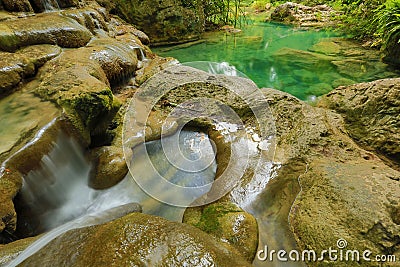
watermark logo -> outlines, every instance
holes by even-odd
[[[275,126],[273,117],[263,93],[251,80],[237,77],[229,77],[225,75],[212,74],[185,66],[176,66],[166,69],[153,76],[140,86],[130,102],[125,113],[123,135],[123,147],[129,170],[136,183],[149,195],[161,202],[174,206],[184,207],[205,205],[217,200],[232,190],[241,180],[251,161],[255,172],[260,164],[254,163],[261,159],[266,160],[272,155],[275,148]],[[203,149],[203,139],[180,141],[185,125],[200,121],[205,123],[220,135],[209,139],[213,147],[217,147],[213,141],[218,142],[223,139],[229,151],[224,151],[226,166],[223,170],[218,170],[218,178],[210,182],[191,185],[180,182],[185,179],[189,180],[210,168],[215,157]],[[165,155],[162,163],[158,164],[152,161],[152,154],[146,145],[149,130],[153,134],[151,139],[161,139],[161,149]],[[174,167],[182,179],[176,183],[177,178],[171,174],[171,170],[163,170],[157,165],[162,165],[166,162]],[[135,165],[134,156],[137,151],[142,151],[143,161]],[[188,149],[185,145],[195,152],[190,158],[184,151]],[[138,172],[138,165],[146,166],[145,171]],[[243,122],[244,117],[248,120]]]
[[[292,261],[295,262],[343,262],[358,262],[362,261],[367,262],[396,262],[396,255],[373,255],[372,251],[367,249],[362,251],[348,248],[348,243],[345,239],[341,238],[336,241],[336,247],[331,247],[320,251],[312,250],[314,249],[300,251],[296,250],[287,251],[283,249],[279,250],[271,250],[266,246],[257,252],[257,260],[264,261],[275,262],[273,261],[284,262]]]

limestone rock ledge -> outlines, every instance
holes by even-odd
[[[144,53],[151,58],[152,54],[142,43],[138,36],[143,40],[147,40],[145,35],[133,27],[115,19],[111,19],[105,9],[94,2],[74,1],[60,1],[61,7],[67,6],[82,7],[75,9],[59,10],[47,13],[32,13],[26,14],[10,13],[0,21],[0,52],[2,59],[0,70],[0,118],[2,125],[0,132],[0,243],[6,243],[16,239],[12,236],[16,226],[16,215],[12,201],[21,187],[23,176],[38,166],[43,156],[50,151],[61,132],[74,137],[85,147],[109,145],[114,136],[112,123],[122,103],[113,94],[116,85],[130,77],[137,77],[137,71],[143,67]],[[126,166],[119,164],[122,172],[126,171]]]
[[[170,222],[162,218],[138,213],[133,213],[106,224],[72,230],[55,239],[38,252],[26,260],[19,266],[59,266],[63,265],[70,266],[239,266],[237,267],[251,266],[239,256],[233,248],[223,245],[211,236],[191,226],[182,223]]]

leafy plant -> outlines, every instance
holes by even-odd
[[[217,25],[219,26],[226,25],[230,24],[236,26],[241,23],[241,17],[245,15],[241,7],[241,0],[219,0],[215,1],[207,0],[203,0],[203,4],[206,21],[209,24]]]
[[[377,12],[377,17],[375,21],[378,27],[378,33],[382,36],[383,40],[383,46],[386,47],[390,43],[400,43],[400,3],[396,0],[390,0],[380,7]]]
[[[344,14],[339,19],[344,22],[342,29],[346,32],[350,34],[354,37],[358,39],[370,39],[376,37],[377,29],[377,25],[373,22],[375,18],[377,8],[378,8],[386,1],[382,0],[372,0],[368,1],[356,0],[341,0],[341,4],[340,6]]]

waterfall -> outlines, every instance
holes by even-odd
[[[138,63],[138,67],[137,65],[138,69],[139,69],[143,67],[145,63],[149,61],[149,59],[147,59],[144,52],[142,47],[138,45],[133,45],[135,46],[130,46],[131,49],[135,51],[136,50],[140,51],[139,52],[140,57],[138,57],[139,62]]]
[[[31,228],[31,235],[47,232],[32,244],[6,266],[16,266],[34,254],[55,238],[70,230],[106,222],[134,211],[139,211],[143,206],[143,212],[154,215],[162,216],[170,220],[181,221],[182,216],[185,209],[181,207],[176,207],[163,203],[145,193],[135,182],[129,173],[120,183],[106,190],[93,190],[88,185],[88,177],[91,167],[85,158],[83,149],[71,138],[61,133],[51,152],[42,158],[40,169],[32,171],[25,177],[23,186],[18,198],[20,208],[18,212],[20,228],[26,227]],[[145,143],[139,148],[135,149],[132,162],[135,172],[145,176],[149,183],[157,187],[158,172],[165,173],[169,181],[180,186],[190,186],[194,187],[212,182],[215,177],[216,166],[214,149],[205,134],[197,131],[188,131],[184,130],[168,137],[164,141],[158,140]],[[173,192],[166,192],[160,187],[158,192],[168,199],[180,197]],[[176,157],[176,149],[182,150],[183,157],[192,160],[187,162],[182,158]],[[200,173],[194,172],[191,168],[201,169]],[[154,171],[149,171],[149,164],[153,165]],[[196,196],[189,196],[195,198],[204,193],[200,191]],[[202,155],[206,155],[207,161],[197,159],[203,159]],[[197,165],[193,167],[193,159]],[[36,221],[30,226],[32,220]]]
[[[60,8],[59,4],[57,0],[41,0],[41,3],[45,11],[46,12],[58,10],[60,10]]]
[[[20,193],[16,201],[19,223],[17,232],[23,231],[20,229],[28,228],[29,232],[25,235],[34,235],[45,232],[74,219],[87,214],[96,214],[112,208],[136,201],[135,194],[136,187],[131,179],[127,178],[112,188],[105,190],[94,190],[88,186],[88,179],[91,166],[86,160],[84,156],[83,149],[79,147],[73,139],[61,133],[51,152],[42,158],[40,168],[32,171],[26,176]]]

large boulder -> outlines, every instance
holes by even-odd
[[[268,206],[276,206],[276,200],[281,208],[269,210],[269,218],[285,223],[289,214],[289,228],[301,250],[314,250],[317,254],[331,247],[339,250],[337,241],[343,239],[347,241],[347,249],[360,251],[371,250],[373,254],[398,254],[398,241],[400,233],[397,217],[399,207],[396,199],[400,198],[398,179],[400,173],[384,164],[377,156],[359,147],[348,135],[348,124],[335,112],[324,109],[311,107],[291,96],[271,89],[262,89],[268,98],[271,109],[276,119],[275,123],[278,137],[275,158],[281,165],[274,180],[267,186],[270,196],[263,196]],[[300,188],[288,190],[282,195],[280,187],[276,188],[277,183],[283,185],[288,184],[290,179],[293,186],[299,181]],[[365,266],[366,261],[359,262],[336,262],[334,266]],[[309,260],[308,266],[330,266],[330,261],[327,256],[324,262]],[[390,113],[393,106],[385,105],[381,108]],[[358,118],[363,121],[363,112],[357,111]],[[335,106],[332,100],[332,106],[339,107],[342,103]],[[388,116],[395,120],[396,115]],[[396,97],[387,96],[394,101]],[[269,249],[276,249],[269,244]],[[377,128],[382,128],[378,122]],[[279,246],[279,241],[275,246]]]
[[[144,266],[251,266],[240,257],[234,249],[216,240],[211,236],[191,226],[180,223],[170,222],[164,219],[144,214],[134,213],[106,224],[72,230],[55,239],[35,254],[22,263],[21,266],[56,266],[65,265],[72,266],[127,266],[134,265]]]
[[[345,87],[339,87],[322,98],[319,104],[321,106],[333,109],[343,115],[346,123],[346,128],[352,138],[353,138],[363,147],[368,150],[373,151],[382,156],[393,160],[395,164],[400,165],[400,133],[398,129],[400,128],[400,79],[385,79],[367,83],[357,84]]]
[[[111,4],[107,1],[99,1],[100,4],[111,9],[111,13],[115,13],[125,20],[133,24],[150,36],[153,45],[180,43],[199,39],[202,32],[203,34],[205,20],[203,7],[201,1],[192,1],[192,4],[185,1],[160,0],[162,1],[141,1],[137,0],[131,1],[126,1],[118,0]]]
[[[88,29],[81,25],[73,19],[63,16],[56,12],[52,13],[45,13],[25,18],[0,22],[0,27],[1,31],[0,36],[0,50],[11,52],[13,52],[20,48],[31,45],[42,44],[55,44],[62,47],[69,48],[75,48],[84,46],[89,42],[92,37],[92,35]]]

